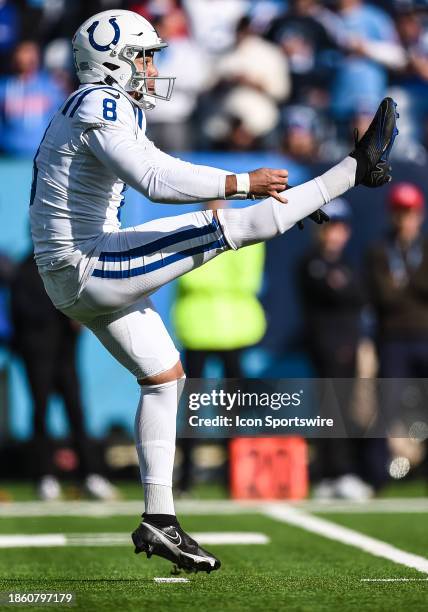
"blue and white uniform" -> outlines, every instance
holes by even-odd
[[[153,221],[136,227],[121,229],[118,215],[126,185],[130,185],[152,200],[159,202],[189,203],[225,198],[225,171],[187,163],[163,153],[145,137],[145,114],[123,90],[103,85],[84,85],[71,95],[50,123],[35,158],[30,210],[31,228],[36,260],[47,291],[56,307],[89,327],[117,359],[139,378],[156,374],[173,366],[178,359],[178,353],[147,296],[165,283],[207,261],[228,247],[222,231],[210,211],[202,211]]]

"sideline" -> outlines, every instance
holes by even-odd
[[[98,517],[123,516],[141,516],[144,506],[143,501],[135,500],[106,502],[98,501],[73,501],[56,501],[48,502],[38,501],[0,502],[0,517],[22,517],[77,516]],[[308,512],[325,513],[424,513],[428,514],[428,497],[403,499],[397,498],[368,500],[363,503],[336,500],[332,501],[322,501],[308,500],[297,502],[274,501],[268,504],[282,508],[297,508]],[[188,515],[231,515],[263,512],[266,502],[262,500],[248,501],[220,500],[176,500],[177,514]]]

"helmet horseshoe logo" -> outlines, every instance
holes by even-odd
[[[109,22],[112,26],[114,30],[114,35],[113,39],[110,44],[104,45],[100,45],[96,42],[94,38],[94,34],[95,30],[99,24],[99,21],[93,22],[87,31],[89,34],[89,42],[93,48],[94,48],[98,51],[108,51],[112,45],[116,45],[120,38],[120,28],[116,22],[116,18],[110,18]]]

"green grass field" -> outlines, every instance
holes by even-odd
[[[374,555],[355,547],[317,535],[267,516],[262,507],[248,508],[242,511],[230,506],[225,514],[220,503],[219,512],[204,514],[203,502],[183,502],[182,508],[192,510],[180,515],[183,526],[189,532],[255,532],[263,534],[270,540],[267,544],[206,545],[222,560],[222,569],[212,574],[179,574],[190,581],[183,583],[156,583],[153,578],[171,576],[172,565],[164,560],[134,554],[132,545],[101,546],[81,545],[55,547],[1,548],[2,537],[13,534],[81,534],[128,534],[136,527],[139,517],[129,509],[125,514],[108,516],[45,516],[33,516],[43,504],[32,505],[27,514],[22,502],[16,505],[22,517],[8,504],[0,504],[0,591],[27,592],[72,592],[76,594],[75,609],[88,611],[97,610],[120,610],[181,611],[201,609],[211,611],[277,610],[298,611],[426,611],[428,607],[428,574]],[[353,511],[339,512],[332,508],[325,512],[311,510],[310,516],[321,516],[334,525],[341,525],[423,558],[428,557],[428,518],[426,513],[410,499],[396,504],[401,511],[394,511],[394,500],[388,500],[388,512],[380,512],[375,504]],[[392,582],[365,582],[369,579],[412,579]],[[79,501],[65,504],[67,513]]]

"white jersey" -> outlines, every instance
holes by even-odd
[[[145,136],[146,121],[143,111],[121,90],[105,85],[84,85],[71,95],[51,121],[35,157],[30,206],[31,229],[37,265],[41,271],[58,269],[75,263],[80,258],[93,256],[107,234],[120,230],[119,212],[124,200],[125,185],[130,185],[154,201],[180,203],[206,201],[225,197],[225,171],[187,163],[161,152]]]

